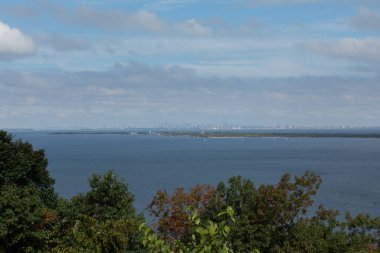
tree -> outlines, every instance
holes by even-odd
[[[257,248],[262,252],[271,252],[276,249],[282,247],[287,240],[292,240],[291,229],[297,221],[299,217],[306,213],[308,208],[313,204],[312,197],[316,192],[320,185],[321,181],[320,177],[310,172],[306,172],[303,176],[292,179],[289,174],[283,175],[280,181],[277,185],[262,185],[256,189],[250,180],[245,180],[239,177],[234,177],[229,180],[226,187],[223,182],[218,185],[216,194],[214,198],[216,198],[206,209],[205,215],[212,220],[217,219],[218,207],[223,208],[227,205],[232,207],[235,211],[235,217],[237,220],[232,229],[231,238],[234,250],[242,252],[248,252]]]
[[[95,174],[88,180],[91,188],[89,192],[85,194],[80,194],[73,197],[72,201],[81,211],[81,213],[99,220],[127,218],[135,217],[136,215],[133,204],[134,198],[133,194],[129,192],[127,184],[116,176],[111,170],[104,175]]]
[[[194,233],[192,233],[190,241],[186,242],[179,240],[174,240],[171,244],[161,238],[150,228],[143,224],[139,227],[144,233],[144,237],[143,242],[148,251],[154,253],[172,253],[176,252],[185,253],[199,252],[204,253],[233,253],[228,237],[231,231],[230,224],[234,222],[234,212],[231,207],[227,207],[226,211],[219,213],[218,216],[223,220],[217,223],[210,221],[202,222],[198,215],[198,211],[191,206],[185,209],[189,212],[188,217],[188,223],[190,226],[194,226]],[[255,249],[252,253],[259,253]]]
[[[94,174],[89,180],[91,188],[89,192],[75,196],[69,201],[61,202],[57,209],[57,218],[54,226],[55,238],[59,238],[54,249],[57,252],[64,252],[68,251],[75,252],[124,252],[128,250],[132,250],[137,253],[142,247],[141,234],[138,229],[139,224],[143,221],[143,217],[137,215],[133,206],[134,197],[129,191],[126,183],[120,179],[111,171],[103,175]]]
[[[39,249],[43,249],[47,238],[48,238],[48,233],[43,229],[43,225],[45,216],[46,208],[39,197],[34,187],[24,187],[9,186],[1,189],[0,200],[0,252],[33,252]]]
[[[49,175],[47,168],[48,163],[43,150],[34,150],[32,145],[26,142],[19,141],[14,141],[11,135],[4,131],[0,131],[0,246],[0,250],[7,252],[33,252],[44,249],[49,239],[49,223],[58,199],[53,187],[54,181]]]
[[[9,186],[25,187],[35,187],[39,196],[44,204],[52,208],[56,203],[57,199],[57,195],[54,190],[53,186],[55,181],[51,178],[47,169],[48,162],[45,156],[44,150],[34,150],[32,145],[27,142],[23,142],[20,140],[14,142],[12,135],[0,130],[0,188],[4,189]]]
[[[148,207],[151,215],[158,219],[157,224],[157,229],[160,236],[171,242],[176,240],[180,240],[184,241],[189,240],[190,232],[188,229],[188,217],[189,213],[185,209],[191,205],[198,212],[203,212],[203,211],[210,200],[214,193],[214,188],[208,185],[195,185],[188,193],[182,188],[177,188],[171,196],[165,191],[158,191]]]

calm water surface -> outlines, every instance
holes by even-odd
[[[256,185],[267,183],[276,183],[284,172],[300,175],[308,169],[322,176],[323,182],[316,200],[317,204],[323,203],[328,207],[355,213],[366,212],[380,217],[380,139],[316,138],[253,138],[231,139],[202,139],[186,137],[171,137],[140,135],[87,135],[83,134],[71,135],[58,135],[34,131],[32,132],[14,132],[15,137],[30,141],[37,148],[44,148],[49,162],[49,171],[56,180],[56,190],[62,196],[68,198],[80,192],[85,192],[89,189],[87,181],[88,177],[95,172],[102,173],[111,168],[128,183],[130,189],[135,195],[135,207],[142,212],[158,189],[172,190],[179,186],[190,187],[198,183],[214,184],[235,175],[239,175],[252,179]]]

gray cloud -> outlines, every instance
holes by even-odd
[[[83,5],[73,9],[69,9],[51,2],[44,2],[43,6],[66,22],[77,25],[95,27],[104,31],[130,31],[138,33],[144,33],[148,32],[152,34],[172,34],[195,35],[205,35],[210,33],[212,29],[204,25],[198,20],[192,19],[175,22],[167,22],[153,12],[144,10],[133,12],[129,12],[122,10],[108,10],[100,9],[87,5]]]
[[[313,52],[329,56],[347,59],[357,61],[361,61],[371,63],[380,63],[380,38],[374,37],[368,37],[363,39],[351,38],[346,38],[336,41],[320,41],[308,42],[304,44],[305,48]]]
[[[4,15],[10,15],[23,18],[33,18],[37,16],[38,12],[34,9],[29,6],[27,6],[19,4],[0,4],[0,13]]]
[[[371,30],[380,31],[380,15],[367,8],[361,7],[359,10],[358,14],[354,17],[350,19],[350,24],[355,27],[360,29],[367,30]]]
[[[183,7],[190,4],[197,3],[201,2],[203,0],[158,0],[154,1],[149,1],[143,5],[145,9],[154,10],[158,10],[162,11],[165,10],[165,11]]]
[[[319,2],[322,0],[251,0],[249,1],[253,3],[268,4],[287,4],[304,3],[310,3]]]
[[[70,37],[64,36],[60,34],[54,33],[44,33],[46,34],[42,34],[35,36],[35,39],[41,44],[43,44],[49,46],[58,51],[62,52],[66,52],[80,50],[85,50],[90,48],[90,43],[84,39],[75,37]]]
[[[72,13],[65,15],[64,18],[70,22],[77,24],[97,27],[105,31],[116,30],[128,30],[138,32],[144,31],[145,32],[169,34],[200,35],[208,35],[213,29],[204,25],[199,21],[195,19],[168,23],[158,16],[153,12],[147,11],[128,12],[119,10],[109,10],[107,11],[95,9],[89,6],[82,6]]]
[[[37,3],[38,8],[34,8],[29,6],[7,5],[6,9],[12,10],[8,12],[3,11],[7,15],[20,16],[24,15],[32,17],[36,17],[44,15],[48,16],[52,15],[67,24],[78,26],[94,27],[105,32],[125,31],[132,32],[136,35],[146,34],[151,34],[182,36],[232,35],[249,36],[256,33],[258,29],[262,24],[256,19],[247,20],[239,25],[232,25],[220,19],[217,23],[214,21],[218,18],[202,20],[191,18],[185,20],[169,21],[165,20],[154,12],[152,10],[163,8],[172,8],[183,7],[189,4],[200,2],[200,0],[189,0],[179,1],[175,0],[163,1],[147,1],[143,8],[144,10],[130,12],[122,9],[109,9],[99,8],[99,5],[95,5],[90,2],[78,2],[75,6],[71,8],[50,0],[39,0]],[[214,4],[220,4],[220,3],[214,0]],[[304,0],[292,0],[295,1],[306,1]],[[227,0],[223,3],[230,3]]]
[[[253,7],[259,5],[279,5],[298,4],[304,4],[320,2],[326,0],[239,0],[241,1],[237,1],[245,6],[249,6]]]
[[[219,3],[234,5],[238,4],[238,5],[242,4],[245,6],[268,5],[279,4],[281,5],[284,4],[291,4],[310,3],[319,2],[325,0],[237,0],[239,1],[233,0],[221,0],[217,1],[211,0],[207,3],[212,3],[216,5],[221,4]],[[202,2],[202,0],[159,0],[157,1],[149,1],[143,6],[147,9],[164,11],[182,7],[196,3]]]
[[[91,26],[96,27],[105,31],[120,30],[146,31],[153,32],[161,32],[165,30],[166,26],[165,22],[158,17],[155,13],[147,11],[128,12],[121,10],[105,10],[96,9],[90,6],[80,6],[74,9],[68,9],[61,6],[50,3],[45,6],[65,21],[79,25]]]
[[[0,110],[0,127],[93,126],[118,126],[122,125],[153,126],[165,121],[170,122],[234,122],[248,125],[273,124],[322,125],[379,125],[380,112],[377,105],[380,100],[379,78],[339,77],[260,78],[230,78],[202,77],[192,70],[178,66],[163,67],[146,65],[136,62],[125,64],[115,64],[111,69],[104,71],[29,73],[2,71],[0,83],[0,100],[3,106]]]

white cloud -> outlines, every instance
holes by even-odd
[[[205,35],[209,34],[212,30],[211,28],[203,25],[198,21],[194,19],[192,19],[182,22],[176,24],[176,29],[181,33],[183,33],[193,35]]]
[[[35,53],[37,48],[32,39],[26,35],[22,33],[18,28],[12,28],[8,25],[0,21],[0,58],[9,59],[26,56]]]
[[[331,42],[327,42],[317,41],[305,43],[305,48],[314,52],[330,56],[362,61],[373,63],[380,63],[380,38],[372,37],[368,37],[363,39],[351,38],[345,38],[338,41]]]
[[[129,16],[129,22],[134,25],[136,25],[147,30],[154,31],[160,31],[164,29],[165,25],[163,21],[154,13],[146,11],[139,11]]]

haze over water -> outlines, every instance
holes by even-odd
[[[37,148],[44,148],[49,162],[49,171],[56,180],[56,189],[61,196],[68,198],[80,192],[86,192],[89,188],[87,178],[94,173],[102,173],[112,168],[117,174],[125,179],[135,196],[135,205],[138,211],[143,211],[155,193],[161,189],[170,191],[180,186],[188,188],[200,183],[216,185],[220,181],[235,175],[239,175],[253,180],[256,186],[265,183],[277,183],[283,173],[300,175],[309,169],[322,177],[322,186],[316,197],[317,204],[323,203],[329,208],[336,208],[343,212],[349,211],[355,214],[365,212],[376,216],[380,214],[380,139],[338,138],[253,138],[207,139],[184,137],[172,137],[145,135],[92,135],[80,134],[72,135],[64,134],[56,135],[41,131],[17,132],[14,137],[29,141]]]

